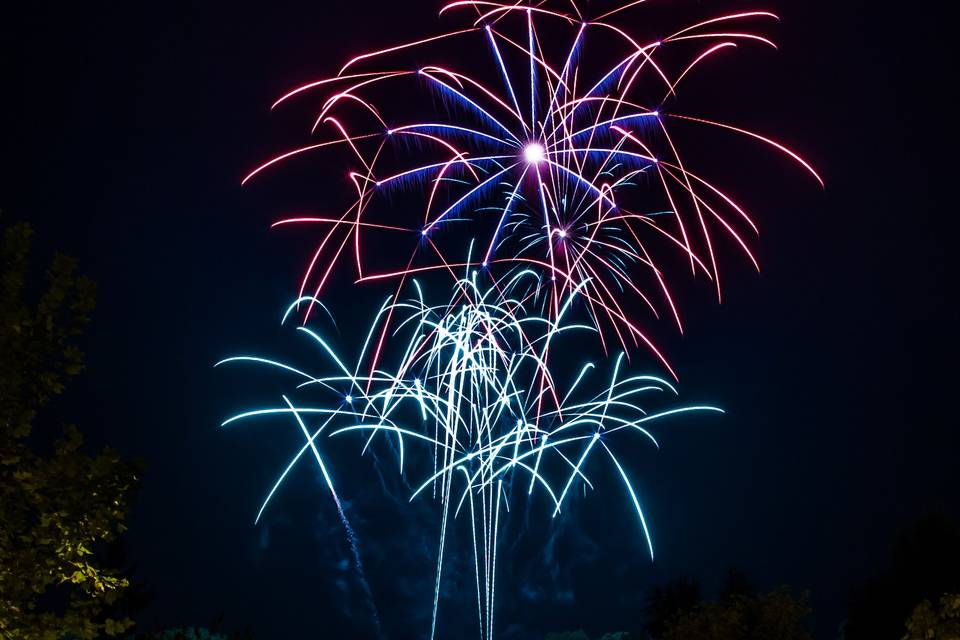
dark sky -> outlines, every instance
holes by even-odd
[[[729,411],[723,419],[696,420],[667,431],[661,452],[644,457],[641,485],[659,556],[651,566],[627,511],[618,528],[590,526],[598,516],[586,509],[544,546],[522,542],[500,605],[501,630],[523,634],[583,625],[597,632],[628,626],[647,587],[684,573],[701,580],[709,593],[732,565],[766,589],[782,584],[810,590],[819,637],[830,638],[842,619],[847,591],[884,566],[897,531],[928,511],[960,514],[954,409],[957,315],[946,265],[956,217],[952,111],[942,87],[951,81],[945,15],[901,5],[895,11],[872,1],[765,2],[780,15],[779,52],[740,51],[722,80],[705,79],[711,109],[792,143],[824,172],[825,191],[785,163],[765,169],[765,150],[747,149],[732,172],[761,224],[759,276],[745,268],[728,270],[722,307],[702,289],[685,296],[686,336],[657,329],[680,374],[685,399],[718,403]],[[131,557],[158,597],[142,619],[147,624],[204,624],[224,611],[228,626],[251,628],[260,639],[370,634],[369,614],[334,511],[313,470],[305,468],[255,528],[252,517],[298,435],[271,424],[219,431],[220,420],[281,388],[253,372],[213,371],[212,362],[239,351],[301,356],[295,336],[276,327],[281,308],[294,293],[310,242],[267,229],[284,211],[275,189],[238,186],[243,173],[275,151],[300,142],[299,126],[266,109],[284,89],[329,73],[352,53],[434,30],[433,3],[172,1],[163,3],[22,3],[4,8],[0,20],[2,162],[0,199],[5,221],[28,219],[37,229],[39,253],[70,252],[99,284],[99,308],[89,344],[89,369],[65,402],[91,439],[145,459],[148,468],[130,531]],[[340,477],[384,629],[391,638],[422,637],[431,591],[434,528],[429,513],[381,498],[368,470],[362,475],[343,470]],[[346,297],[343,288],[331,302],[350,318],[364,316],[382,295],[374,288]],[[706,1],[676,3],[677,24],[731,4]],[[312,187],[317,202],[338,188],[322,181]]]

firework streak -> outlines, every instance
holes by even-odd
[[[360,438],[365,451],[376,443],[389,443],[402,474],[409,472],[411,456],[432,458],[432,472],[414,480],[413,499],[427,495],[441,507],[431,638],[435,636],[449,520],[466,514],[471,523],[480,637],[493,638],[497,542],[503,510],[536,490],[548,496],[555,517],[562,513],[573,487],[592,485],[587,471],[604,460],[622,481],[652,559],[653,546],[639,500],[614,444],[632,434],[656,443],[647,425],[685,411],[720,411],[711,407],[685,407],[647,412],[644,397],[675,395],[673,384],[657,377],[628,375],[623,360],[638,348],[651,354],[676,379],[669,362],[641,327],[638,309],[683,327],[672,285],[678,272],[708,279],[720,297],[719,246],[727,243],[759,269],[749,245],[758,225],[727,191],[680,152],[692,135],[737,136],[772,150],[823,184],[815,169],[795,152],[765,135],[678,109],[678,93],[694,77],[739,46],[776,47],[760,30],[778,18],[765,10],[726,14],[667,30],[654,40],[634,36],[622,22],[647,8],[640,0],[589,17],[572,1],[509,2],[455,1],[441,8],[442,18],[460,21],[450,31],[359,55],[347,61],[336,75],[298,86],[275,101],[273,109],[309,108],[311,142],[280,154],[252,170],[242,182],[266,178],[283,164],[305,162],[317,154],[331,154],[349,164],[352,200],[334,213],[290,216],[273,226],[299,225],[318,238],[301,282],[297,301],[288,311],[329,360],[335,375],[318,377],[272,359],[235,357],[223,362],[257,362],[300,377],[299,393],[334,394],[324,402],[294,403],[242,413],[224,424],[270,415],[294,419],[306,441],[269,492],[260,514],[301,457],[313,456],[337,504],[359,568],[359,551],[323,460],[325,438]],[[348,361],[308,326],[329,282],[350,271],[357,285],[389,280],[393,293],[378,311],[359,356]],[[610,358],[604,377],[588,362],[569,380],[559,381],[550,346],[573,332],[586,332]],[[456,283],[448,303],[432,307],[422,288],[438,279]]]
[[[720,16],[678,29],[654,42],[639,41],[613,20],[627,13],[616,10],[589,20],[578,11],[485,2],[454,2],[440,11],[465,18],[462,29],[354,57],[333,77],[310,82],[279,97],[273,108],[308,99],[316,106],[311,132],[325,139],[286,152],[256,167],[243,182],[314,153],[340,148],[354,167],[348,172],[357,198],[338,215],[286,217],[275,225],[312,225],[321,238],[302,280],[299,294],[319,297],[339,261],[352,252],[357,281],[393,279],[401,286],[410,274],[453,269],[444,245],[461,257],[464,224],[481,245],[474,263],[496,280],[516,268],[534,267],[546,277],[545,315],[554,317],[565,294],[587,281],[581,294],[605,345],[613,341],[628,349],[642,343],[670,368],[662,354],[639,327],[623,298],[635,299],[655,316],[667,315],[683,330],[663,256],[680,256],[692,274],[710,278],[720,296],[720,275],[715,247],[724,237],[759,268],[747,241],[758,229],[742,205],[684,160],[674,140],[673,128],[703,127],[749,138],[782,154],[822,183],[814,169],[796,153],[767,137],[736,126],[677,112],[670,107],[683,83],[713,60],[741,44],[774,46],[770,39],[737,26],[776,20],[774,13],[752,11]],[[368,240],[384,236],[394,260],[396,269],[373,269],[364,250]],[[465,68],[423,63],[422,59],[449,58],[452,46],[470,51]],[[396,207],[393,198],[411,191],[418,195],[420,213],[412,206]],[[414,53],[419,65],[404,65]],[[539,35],[549,27],[550,43]]]
[[[321,470],[352,541],[353,537],[320,450],[324,438],[360,438],[365,450],[379,440],[392,443],[401,475],[408,472],[409,458],[432,457],[433,467],[425,478],[413,478],[416,487],[409,499],[434,497],[443,509],[433,603],[433,624],[435,629],[449,519],[465,514],[470,519],[481,637],[493,637],[497,539],[502,508],[537,491],[546,495],[555,518],[562,513],[572,487],[580,483],[592,488],[588,471],[604,461],[615,468],[639,520],[639,526],[652,560],[654,546],[634,487],[615,452],[617,442],[634,436],[658,446],[648,426],[669,417],[688,412],[721,411],[707,406],[673,407],[652,412],[645,410],[640,400],[677,394],[671,383],[657,377],[628,375],[623,370],[623,353],[613,360],[602,384],[590,384],[595,365],[585,362],[571,381],[561,384],[546,363],[550,346],[576,332],[597,332],[593,326],[566,323],[564,317],[583,285],[569,294],[554,319],[528,313],[520,299],[498,289],[480,290],[474,277],[458,281],[452,302],[435,308],[427,304],[415,279],[411,282],[418,295],[414,299],[385,303],[377,314],[359,358],[350,367],[323,336],[306,327],[299,327],[324,355],[336,373],[320,377],[276,360],[250,356],[232,357],[218,364],[251,363],[279,369],[299,380],[298,392],[327,398],[327,402],[300,406],[283,397],[283,406],[246,411],[225,421],[224,426],[255,418],[284,417],[295,422],[306,440],[268,493],[257,519],[300,458],[312,455]],[[403,346],[397,363],[385,361],[371,374],[364,374],[370,344],[387,316],[401,317],[392,341]],[[509,292],[537,286],[538,275],[524,270],[503,284]],[[300,300],[288,313],[310,300]],[[320,425],[309,430],[307,421]]]

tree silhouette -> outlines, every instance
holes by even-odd
[[[136,468],[108,450],[92,457],[82,451],[83,439],[76,428],[69,425],[50,447],[41,446],[57,437],[43,418],[42,410],[82,368],[83,356],[76,343],[88,322],[94,303],[94,286],[89,280],[75,276],[75,262],[63,256],[55,256],[47,272],[46,288],[32,304],[28,299],[31,288],[28,275],[31,229],[24,224],[3,229],[0,247],[0,637],[13,640],[59,640],[63,638],[87,639],[123,633],[133,622],[109,616],[107,609],[129,585],[119,570],[102,561],[103,547],[123,531],[128,502],[137,480]]]
[[[663,585],[652,588],[647,596],[644,609],[645,627],[646,632],[653,638],[661,638],[669,625],[681,615],[694,609],[702,602],[701,591],[699,583],[691,579],[683,577],[668,582]]]
[[[726,601],[709,603],[683,614],[668,624],[662,638],[667,640],[810,640],[811,636],[803,624],[810,611],[806,603],[806,595],[795,596],[786,589],[780,589],[767,594],[753,595],[732,595]]]
[[[925,600],[936,601],[943,593],[960,593],[960,530],[954,522],[942,515],[931,515],[924,518],[900,536],[895,548],[889,569],[869,581],[861,588],[854,591],[851,596],[845,631],[845,640],[900,640],[904,628],[903,624],[915,606]]]
[[[736,568],[730,568],[727,572],[719,592],[720,602],[723,603],[729,602],[738,596],[748,596],[754,594],[756,590],[744,572]]]
[[[915,608],[906,624],[907,631],[902,640],[960,640],[960,594],[945,594],[940,600],[939,607],[935,608],[929,601],[925,600]]]

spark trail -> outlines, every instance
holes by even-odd
[[[283,400],[296,420],[306,439],[306,445],[312,452],[333,500],[340,520],[344,528],[358,578],[361,584],[378,638],[383,637],[379,616],[358,548],[356,535],[346,515],[329,474],[323,462],[315,443],[316,436],[311,436],[300,414],[285,394]]]
[[[468,518],[477,589],[477,604],[481,638],[493,638],[498,541],[506,511],[530,504],[531,495],[545,498],[553,517],[561,516],[578,487],[597,488],[589,476],[605,462],[616,470],[627,506],[638,518],[637,532],[652,559],[655,549],[633,480],[617,452],[621,444],[637,439],[659,447],[650,428],[656,423],[689,412],[719,412],[710,406],[681,406],[650,411],[640,399],[673,398],[677,390],[662,377],[627,374],[622,354],[614,359],[598,393],[588,391],[596,366],[585,361],[570,380],[559,382],[549,351],[580,333],[596,333],[596,327],[567,321],[567,313],[583,286],[568,294],[554,318],[532,314],[524,308],[521,292],[536,285],[538,274],[528,269],[517,273],[500,287],[480,288],[476,271],[458,281],[448,303],[433,307],[425,300],[418,281],[412,280],[413,297],[385,302],[372,323],[362,351],[351,367],[323,336],[307,327],[297,327],[320,351],[333,369],[332,375],[315,375],[275,360],[251,356],[232,357],[219,364],[251,363],[279,370],[298,380],[297,393],[312,397],[307,404],[285,400],[285,405],[245,411],[223,422],[226,427],[251,419],[294,415],[308,443],[296,452],[268,493],[261,514],[289,471],[309,450],[338,502],[323,452],[326,439],[356,438],[363,451],[378,445],[396,458],[397,472],[406,476],[414,488],[408,499],[431,499],[437,506],[440,525],[432,603],[432,636],[437,632],[446,550],[454,531],[452,521]],[[371,374],[366,373],[372,342],[390,314],[396,318],[391,352]]]
[[[327,471],[335,441],[357,441],[362,455],[374,447],[392,456],[414,499],[432,501],[438,516],[430,637],[437,637],[450,543],[464,535],[472,552],[480,639],[494,638],[498,550],[510,513],[545,501],[552,518],[564,517],[576,496],[600,485],[604,468],[621,484],[625,507],[637,517],[636,533],[652,559],[654,544],[626,448],[634,439],[658,447],[652,427],[688,413],[720,411],[710,406],[659,406],[678,394],[671,381],[627,372],[632,353],[645,350],[676,380],[667,357],[650,337],[647,322],[666,317],[683,332],[677,286],[681,278],[700,278],[721,298],[721,258],[732,250],[760,269],[751,247],[760,227],[734,193],[745,186],[720,184],[716,176],[739,155],[716,143],[728,135],[758,145],[823,185],[817,170],[795,150],[763,133],[704,114],[702,106],[682,102],[693,80],[725,69],[717,63],[743,48],[777,48],[767,32],[778,16],[761,10],[726,13],[660,29],[656,38],[636,36],[631,25],[653,26],[643,15],[653,1],[635,0],[603,10],[576,0],[456,0],[439,9],[444,20],[458,21],[450,30],[355,55],[329,76],[295,87],[275,101],[273,110],[304,110],[310,139],[265,161],[243,178],[245,184],[324,153],[323,166],[340,165],[352,191],[348,201],[280,219],[274,225],[316,234],[316,246],[299,284],[298,298],[286,313],[327,362],[317,376],[277,360],[251,356],[232,357],[220,364],[250,363],[275,369],[298,382],[282,406],[254,409],[225,420],[224,425],[293,415],[306,439],[266,494],[258,520],[297,463],[313,456],[335,501],[371,605],[356,540]],[[311,326],[329,284],[347,277],[367,287],[386,282],[391,294],[376,313],[357,357],[348,359]],[[573,338],[597,346],[606,357],[569,372],[557,361],[557,348]],[[444,304],[429,302],[439,280],[455,285]]]
[[[296,87],[274,102],[274,110],[300,105],[308,110],[311,133],[322,139],[277,155],[252,170],[243,183],[317,153],[332,153],[343,163],[357,197],[337,215],[286,217],[276,225],[302,225],[320,240],[301,281],[300,294],[319,298],[337,266],[352,253],[354,277],[360,282],[394,281],[398,293],[413,275],[461,267],[447,256],[464,254],[465,238],[478,238],[482,248],[470,265],[502,280],[525,268],[539,272],[541,313],[554,319],[565,297],[576,288],[606,348],[646,348],[670,368],[638,316],[642,309],[655,318],[668,317],[683,331],[674,282],[684,273],[710,281],[719,299],[722,291],[718,247],[726,243],[759,270],[750,244],[759,227],[741,204],[711,177],[712,164],[683,153],[686,146],[704,149],[703,129],[742,137],[778,154],[822,184],[816,169],[793,150],[767,136],[733,124],[697,116],[702,107],[682,103],[683,88],[700,75],[724,69],[718,63],[741,47],[776,47],[764,31],[778,16],[766,11],[733,12],[666,29],[653,40],[633,36],[628,25],[642,23],[646,3],[632,2],[592,17],[574,1],[510,2],[453,1],[440,9],[443,18],[461,21],[452,31],[354,56],[335,75]]]

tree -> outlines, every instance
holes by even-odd
[[[805,595],[795,596],[784,588],[767,594],[757,595],[732,595],[722,602],[708,603],[680,616],[668,624],[662,640],[809,640],[811,636],[804,626],[804,619],[810,614]]]
[[[901,640],[960,640],[960,594],[944,594],[940,600],[939,606],[936,610],[929,600],[925,600],[914,609],[906,624],[907,632]]]
[[[663,585],[655,587],[648,593],[644,610],[644,616],[646,621],[645,630],[652,638],[661,638],[668,625],[683,614],[696,608],[701,603],[701,592],[699,583],[689,578],[678,578]]]
[[[925,600],[936,601],[943,593],[960,593],[960,529],[955,522],[946,516],[934,514],[923,518],[901,534],[894,549],[892,560],[888,568],[852,593],[844,631],[846,640],[899,640],[902,634],[903,623],[917,603]]]
[[[87,278],[77,277],[75,261],[57,254],[50,263],[43,292],[31,302],[29,292],[37,286],[27,278],[32,229],[22,223],[2,230],[0,249],[0,637],[13,640],[61,640],[65,638],[89,639],[120,634],[132,626],[131,620],[110,618],[108,609],[129,585],[119,571],[102,562],[103,547],[124,531],[124,520],[138,474],[137,467],[108,449],[92,457],[82,450],[83,438],[73,425],[51,431],[42,411],[64,389],[65,383],[83,369],[83,355],[77,343],[88,323],[94,304],[94,286]]]
[[[735,568],[729,568],[725,577],[719,593],[719,599],[721,603],[728,602],[738,596],[746,596],[753,595],[756,590],[744,572]]]

